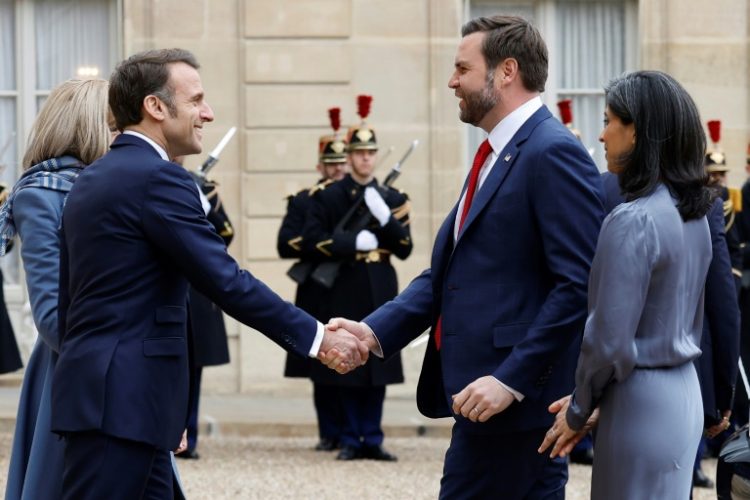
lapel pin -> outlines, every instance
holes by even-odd
[[[504,157],[504,161],[507,162],[511,159],[511,154],[509,153]]]

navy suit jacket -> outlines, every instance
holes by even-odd
[[[234,318],[260,331],[283,348],[307,356],[318,324],[312,317],[283,300],[239,265],[226,252],[226,245],[204,216],[195,183],[187,171],[175,164],[163,160],[151,146],[137,136],[120,135],[113,144],[111,151],[83,171],[70,193],[63,214],[61,237],[60,305],[61,351],[52,382],[52,430],[58,433],[93,430],[121,438],[148,443],[163,449],[176,449],[185,426],[188,394],[187,297],[188,282]]]
[[[726,239],[723,206],[723,200],[718,196],[707,216],[712,243],[712,257],[706,279],[703,332],[700,345],[702,354],[695,362],[700,384],[707,427],[716,423],[721,419],[721,412],[732,408],[737,377],[740,339],[740,316],[730,256]],[[607,172],[602,175],[605,194],[605,207],[607,214],[625,200],[620,191],[617,176]]]
[[[461,233],[454,245],[453,231],[457,208],[453,208],[436,235],[430,268],[422,273],[399,296],[364,319],[377,335],[386,357],[392,355],[433,324],[442,313],[442,346],[438,352],[432,338],[428,344],[418,387],[417,401],[420,412],[430,417],[450,416],[451,397],[479,377],[491,375],[525,395],[525,399],[481,425],[457,416],[457,424],[481,432],[508,432],[545,427],[553,421],[546,407],[554,400],[572,391],[574,372],[587,310],[586,290],[589,270],[603,214],[601,183],[598,171],[580,142],[543,107],[530,117],[505,147],[474,199]]]

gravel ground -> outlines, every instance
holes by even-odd
[[[423,437],[386,439],[386,448],[400,457],[398,463],[387,463],[369,461],[337,462],[333,453],[314,452],[311,448],[315,441],[310,438],[254,437],[209,437],[201,440],[199,449],[201,460],[182,460],[178,462],[188,498],[192,500],[257,499],[269,500],[282,499],[368,500],[373,499],[437,499],[443,457],[448,445],[448,439]],[[590,467],[573,465],[565,497],[569,500],[587,500],[589,493]],[[0,471],[7,471],[11,437],[10,433],[0,433]],[[707,500],[716,497],[712,490],[695,489],[694,500]],[[706,460],[703,465],[706,473],[713,477],[715,460]],[[0,490],[5,491],[6,474],[0,472]]]

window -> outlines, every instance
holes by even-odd
[[[28,132],[39,109],[52,88],[65,79],[76,77],[108,77],[119,55],[119,0],[0,0],[0,103],[0,180],[11,187],[22,171],[20,164]],[[18,252],[16,248],[12,253],[0,260],[6,283],[20,283]]]
[[[568,98],[573,100],[573,126],[581,132],[584,146],[591,151],[594,160],[601,171],[606,169],[603,149],[597,139],[601,130],[604,105],[603,87],[613,78],[625,72],[636,69],[637,59],[637,0],[472,0],[467,3],[466,18],[499,14],[515,14],[528,18],[539,28],[547,44],[549,52],[549,75],[543,100],[553,114],[558,116],[557,101]],[[469,127],[468,153],[470,157],[466,165],[470,165],[478,144],[484,139],[484,132],[473,127]]]

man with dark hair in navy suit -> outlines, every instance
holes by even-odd
[[[359,322],[337,319],[330,322],[357,334],[377,355],[391,356],[428,328],[432,327],[418,387],[417,402],[421,413],[433,418],[455,416],[450,447],[446,454],[439,498],[562,499],[567,478],[567,462],[536,453],[538,445],[552,419],[546,406],[572,389],[575,366],[587,311],[587,280],[603,213],[600,175],[584,147],[543,105],[540,96],[547,78],[547,48],[538,31],[526,20],[508,15],[471,20],[464,27],[449,85],[459,99],[460,120],[482,128],[490,135],[480,147],[460,198],[436,234],[430,268],[414,279],[404,292]],[[324,360],[331,368],[340,366],[334,351]]]
[[[52,430],[65,438],[63,493],[65,499],[101,499],[172,498],[172,474],[168,452],[177,448],[186,423],[188,404],[187,288],[188,283],[236,319],[258,330],[285,349],[310,357],[333,348],[346,354],[348,367],[365,362],[368,350],[352,336],[326,331],[316,319],[285,301],[236,263],[227,253],[225,244],[206,218],[191,174],[170,160],[178,156],[200,153],[203,126],[215,117],[206,101],[195,57],[184,49],[151,50],[131,57],[117,66],[110,80],[110,106],[121,134],[113,143],[111,151],[85,169],[71,191],[64,210],[61,237],[60,310],[61,347],[52,388]]]

